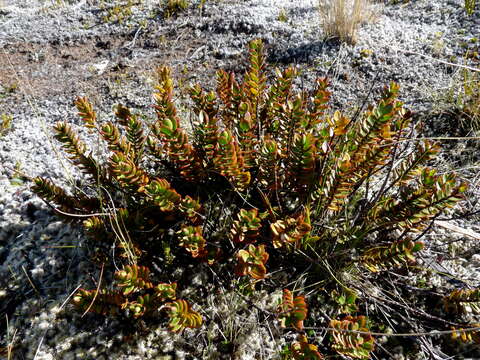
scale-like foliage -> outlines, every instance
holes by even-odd
[[[239,141],[242,157],[244,158],[245,170],[255,166],[255,151],[257,143],[256,132],[256,127],[257,123],[252,115],[252,111],[256,111],[253,108],[245,103],[242,103],[239,110],[241,116],[237,124],[238,139]]]
[[[88,310],[101,315],[116,315],[119,313],[122,306],[125,302],[124,296],[118,291],[113,291],[101,290],[98,292],[95,290],[91,290],[79,289],[72,299],[73,304],[81,311],[84,312]]]
[[[168,157],[177,167],[180,173],[186,180],[193,181],[203,176],[203,168],[199,158],[189,141],[186,131],[181,128],[175,105],[173,101],[174,92],[173,91],[173,81],[171,77],[171,70],[167,67],[160,67],[157,72],[158,82],[154,96],[156,104],[155,107],[157,115],[157,120],[152,129],[154,134],[164,147],[167,152]]]
[[[320,360],[325,359],[318,350],[317,346],[308,343],[306,336],[302,334],[299,334],[297,340],[298,341],[291,345],[291,349],[292,355],[294,360]]]
[[[88,290],[80,289],[73,297],[72,302],[79,310],[93,312],[102,315],[117,315],[123,310],[128,310],[131,316],[135,318],[152,315],[162,308],[168,309],[168,314],[170,318],[169,326],[172,331],[180,331],[187,327],[199,327],[202,323],[202,317],[197,313],[191,310],[189,304],[184,300],[176,299],[176,295],[177,283],[162,283],[154,284],[149,279],[150,275],[150,271],[147,267],[135,265],[127,265],[115,273],[114,281],[118,290]]]
[[[246,210],[241,208],[237,216],[239,219],[234,221],[231,231],[231,234],[235,243],[246,243],[255,242],[259,234],[259,230],[261,227],[261,219],[258,214],[258,210],[256,209]]]
[[[130,310],[134,318],[138,318],[146,315],[147,314],[152,313],[158,309],[158,303],[154,297],[149,294],[139,295],[136,299],[125,304],[124,307]]]
[[[204,158],[205,162],[209,165],[213,162],[215,152],[215,148],[217,141],[219,130],[217,124],[218,120],[213,113],[210,115],[206,112],[202,110],[198,115],[198,125],[196,126],[197,146],[198,151],[204,153]]]
[[[267,271],[265,265],[270,255],[265,251],[265,245],[261,245],[257,246],[250,244],[247,249],[243,249],[238,252],[236,256],[237,260],[237,265],[235,269],[235,273],[240,276],[248,275],[255,279],[264,279]]]
[[[152,180],[148,185],[144,186],[143,190],[147,197],[149,197],[153,202],[162,211],[168,212],[173,210],[181,200],[181,196],[173,189],[168,181],[164,179],[157,179]]]
[[[134,292],[136,292],[142,289],[148,289],[153,287],[153,284],[149,281],[150,271],[147,267],[143,266],[133,265],[126,265],[123,269],[116,272],[115,274],[115,278],[118,282],[117,281],[117,285],[121,288],[124,295],[128,295]]]
[[[210,91],[209,93],[205,93],[199,84],[197,84],[189,88],[189,93],[191,98],[194,103],[193,111],[199,116],[203,111],[209,118],[215,118],[217,114],[216,97],[214,92]]]
[[[296,218],[290,217],[283,220],[278,220],[270,225],[270,228],[273,235],[272,240],[274,248],[280,248],[289,244],[293,244],[295,247],[299,247],[301,241],[305,236],[309,234],[311,230],[311,226],[305,216],[301,215]]]
[[[420,173],[415,186],[405,188],[399,193],[397,197],[389,196],[384,196],[380,200],[370,211],[368,217],[371,219],[370,226],[374,228],[393,229],[401,229],[415,231],[423,230],[427,226],[429,221],[441,212],[453,207],[458,201],[462,199],[467,187],[464,183],[457,184],[455,174],[449,174],[437,175],[435,169],[423,168]]]
[[[281,152],[278,143],[274,140],[269,138],[265,138],[259,153],[258,158],[259,169],[258,176],[258,180],[261,185],[268,190],[278,190],[283,182],[283,176],[280,168]]]
[[[142,169],[137,166],[134,161],[121,152],[116,152],[110,157],[109,162],[110,172],[113,178],[123,187],[130,189],[136,190],[141,189],[149,182],[149,178],[147,173]]]
[[[164,283],[160,283],[154,287],[155,295],[160,301],[174,300],[176,299],[176,295],[177,283],[169,283],[171,284]]]
[[[181,199],[181,200],[179,204],[179,208],[182,213],[193,223],[197,223],[199,220],[201,216],[201,205],[199,201],[194,199],[188,195]]]
[[[377,247],[366,250],[362,256],[362,262],[370,271],[375,272],[392,267],[404,265],[415,260],[414,253],[423,249],[423,242],[415,242],[408,239],[397,241],[385,247]]]
[[[64,211],[71,211],[76,207],[77,201],[75,197],[67,195],[64,189],[56,185],[51,181],[47,179],[41,177],[37,177],[33,180],[35,185],[31,188],[35,193],[47,201],[57,203]]]
[[[423,164],[432,159],[439,152],[439,146],[427,140],[425,140],[416,144],[416,145],[412,152],[396,167],[392,171],[392,182],[401,185],[405,185],[413,179],[421,175],[423,168]]]
[[[370,358],[370,354],[374,348],[374,340],[373,336],[369,334],[369,327],[367,323],[368,319],[364,316],[352,317],[353,316],[348,316],[342,320],[336,320],[332,319],[330,322],[330,327],[336,330],[331,330],[332,340],[332,348],[339,353],[353,358],[364,359]]]
[[[146,138],[144,135],[143,126],[141,121],[139,121],[137,116],[131,113],[130,109],[125,107],[120,104],[116,107],[115,114],[120,124],[123,125],[126,131],[126,138],[134,151],[133,151],[135,160],[139,160]]]
[[[77,108],[79,117],[81,117],[84,122],[85,126],[88,128],[95,129],[96,127],[96,113],[93,109],[93,107],[86,97],[79,97],[75,100],[75,104]]]
[[[81,214],[89,213],[98,209],[100,203],[98,199],[82,193],[76,193],[73,195],[68,195],[64,189],[54,184],[51,180],[37,176],[33,181],[32,191],[37,194],[45,200],[58,206],[64,212],[70,214],[82,213]]]
[[[393,83],[385,89],[382,98],[377,106],[366,113],[363,118],[346,131],[348,121],[337,113],[333,121],[335,125],[329,129],[331,137],[341,133],[344,139],[342,144],[337,146],[334,152],[337,156],[330,175],[324,178],[325,182],[318,195],[325,195],[325,199],[321,205],[334,212],[338,212],[345,206],[348,199],[365,180],[369,176],[385,165],[392,149],[392,129],[396,124],[399,117],[405,117],[401,103],[396,100],[398,86]]]
[[[281,302],[277,309],[279,319],[281,320],[281,327],[292,327],[298,330],[303,330],[303,322],[306,318],[308,312],[308,308],[304,296],[298,296],[294,298],[292,294],[288,289],[283,289],[283,297]]]
[[[250,67],[245,75],[243,85],[243,92],[245,95],[247,101],[254,106],[251,113],[256,114],[256,107],[261,104],[263,97],[263,93],[266,87],[266,76],[264,75],[265,59],[263,42],[259,39],[249,42],[249,63]]]
[[[452,327],[452,339],[455,340],[459,340],[465,343],[467,343],[480,344],[480,330],[471,330],[468,328],[458,328]],[[480,328],[480,324],[478,323],[476,324],[472,324],[471,323],[470,328]]]
[[[235,78],[234,73],[228,73],[223,70],[218,70],[216,76],[217,74],[217,87],[216,92],[218,97],[223,103],[222,111],[221,114],[224,124],[227,129],[231,129],[234,121],[238,116],[238,111],[240,104],[243,100],[243,94],[239,85]]]
[[[108,122],[101,126],[100,133],[105,140],[108,144],[108,148],[112,151],[119,152],[126,156],[130,156],[132,151],[131,144],[126,137],[120,134],[120,130],[112,122]]]
[[[270,87],[266,96],[266,104],[265,108],[266,118],[262,125],[266,132],[270,134],[275,138],[279,140],[282,145],[286,143],[288,136],[288,131],[289,127],[288,120],[283,116],[284,110],[284,104],[291,96],[291,90],[293,82],[298,73],[295,68],[288,68],[281,72],[277,68],[276,73],[277,76],[274,82]]]
[[[193,180],[198,176],[201,165],[194,151],[193,147],[189,144],[187,135],[185,131],[179,128],[178,119],[171,120],[173,119],[168,119],[159,120],[156,124],[155,133],[163,142],[168,154],[168,155],[172,162],[176,164],[181,174],[188,180]]]
[[[200,314],[192,310],[188,302],[184,300],[179,299],[169,303],[165,306],[168,311],[168,314],[170,318],[169,324],[169,329],[174,332],[180,332],[187,328],[199,328],[202,324],[202,318]]]
[[[70,161],[86,174],[92,176],[94,180],[104,177],[104,173],[99,165],[90,155],[86,155],[87,149],[85,143],[81,141],[70,125],[63,122],[59,122],[53,127],[56,133],[54,136],[62,145],[63,150],[67,155]]]
[[[443,301],[444,303],[444,307],[447,312],[454,313],[464,314],[469,313],[480,314],[480,289],[457,289],[452,291],[449,295],[444,297]]]
[[[246,171],[246,168],[244,158],[241,153],[237,142],[230,131],[225,130],[218,134],[217,140],[216,155],[214,159],[215,168],[225,177],[230,180],[235,189],[242,191],[250,184],[251,176],[250,172]]]
[[[112,234],[107,231],[105,222],[101,218],[97,216],[93,216],[83,221],[83,226],[87,233],[92,237],[97,240],[112,240]]]
[[[322,120],[325,115],[328,108],[328,103],[330,99],[331,93],[327,90],[330,82],[325,78],[321,78],[316,80],[316,89],[312,100],[313,104],[313,109],[309,112],[310,120],[308,123],[307,129],[314,129],[317,125],[321,124]]]
[[[290,187],[302,191],[310,189],[315,179],[315,168],[318,160],[317,151],[315,144],[316,140],[313,133],[299,132],[295,134],[291,150],[289,166],[286,177],[291,181]]]
[[[202,257],[206,256],[206,252],[205,245],[206,247],[206,242],[202,235],[203,230],[201,226],[185,226],[178,232],[179,238],[179,245],[186,249],[192,256],[193,258]]]

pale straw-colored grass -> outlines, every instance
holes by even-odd
[[[357,30],[361,25],[375,20],[378,16],[378,9],[373,5],[371,0],[319,0],[319,11],[321,24],[325,37],[330,38],[336,38],[343,42],[354,44],[357,40]]]

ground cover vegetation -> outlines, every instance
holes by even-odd
[[[41,176],[33,179],[32,189],[63,219],[80,223],[92,240],[92,258],[101,268],[97,286],[78,290],[71,302],[82,313],[92,312],[104,316],[116,316],[132,322],[140,318],[164,322],[173,333],[203,326],[202,308],[177,296],[177,290],[190,284],[172,281],[171,274],[180,267],[219,274],[211,279],[223,287],[222,279],[233,279],[229,285],[247,299],[257,291],[283,289],[283,296],[277,305],[276,317],[286,333],[298,333],[297,340],[278,354],[280,358],[318,359],[335,354],[366,360],[384,349],[376,339],[391,332],[416,332],[427,329],[441,330],[465,342],[478,342],[480,335],[471,315],[480,312],[480,290],[466,288],[444,293],[431,291],[427,277],[422,287],[414,280],[426,274],[416,259],[424,246],[422,239],[438,216],[453,209],[468,188],[451,173],[439,173],[430,165],[440,147],[427,139],[416,139],[417,127],[411,120],[412,115],[398,99],[399,85],[392,83],[385,87],[375,104],[350,116],[330,109],[328,79],[318,79],[314,91],[304,91],[295,86],[296,68],[272,71],[267,68],[263,42],[257,40],[250,42],[248,68],[241,82],[233,74],[219,69],[215,91],[207,91],[197,84],[189,89],[193,124],[188,131],[186,119],[180,119],[170,67],[158,68],[154,93],[156,119],[152,121],[119,104],[115,110],[115,121],[101,121],[87,98],[78,98],[75,103],[84,125],[104,150],[88,149],[71,124],[58,122],[53,133],[71,163],[85,175],[66,189]],[[281,282],[271,274],[289,268],[289,280]],[[388,279],[395,275],[395,292]],[[456,314],[454,322],[445,314]]]
[[[100,0],[99,6],[103,13],[102,20],[105,23],[124,23],[132,17],[135,9],[141,10],[145,5],[143,0],[128,0],[124,1],[112,0]],[[152,17],[158,15],[157,13],[161,13],[166,18],[172,17],[187,9],[190,4],[188,0],[163,0],[158,3],[158,9],[152,13]]]
[[[357,41],[357,33],[359,28],[364,24],[376,21],[380,13],[378,6],[382,2],[376,2],[368,0],[318,0],[318,6],[322,30],[326,38],[335,38],[350,44],[355,44]],[[467,14],[472,15],[477,7],[476,0],[465,0],[464,6]],[[399,2],[408,3],[409,0],[392,0],[387,3],[397,3]]]
[[[476,6],[477,6],[476,1],[477,0],[465,0],[465,9],[467,13],[467,14],[472,15],[475,10]]]
[[[379,12],[375,10],[371,1],[367,0],[319,0],[318,4],[320,17],[320,21],[325,37],[330,38],[336,38],[343,42],[354,44],[357,39],[357,34],[358,30],[361,25],[375,20]]]

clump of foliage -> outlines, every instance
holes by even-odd
[[[12,125],[13,116],[8,114],[2,113],[0,116],[0,136],[4,135],[5,134],[11,129]]]
[[[450,85],[446,91],[439,92],[435,100],[440,106],[439,111],[440,115],[450,115],[453,119],[454,123],[449,131],[449,135],[453,133],[464,136],[468,134],[475,133],[480,130],[480,75],[476,69],[476,65],[480,59],[479,51],[480,49],[480,43],[478,37],[471,37],[460,42],[460,46],[464,52],[462,61],[466,66],[460,67],[453,77]]]
[[[474,13],[476,5],[476,0],[465,0],[465,9],[468,15],[472,15]]]
[[[457,95],[455,100],[455,104],[462,113],[466,123],[474,132],[478,132],[480,129],[480,92],[479,88],[480,82],[480,76],[479,74],[467,69],[462,69],[461,74],[462,77],[460,90]]]
[[[321,360],[325,358],[318,352],[317,346],[308,343],[308,341],[305,335],[299,335],[297,341],[298,342],[293,343],[291,347],[291,352],[293,359],[298,360]]]
[[[471,324],[471,327],[466,329],[460,328],[452,328],[452,339],[454,340],[458,340],[465,343],[471,343],[479,345],[480,343],[480,324],[476,323],[478,324]]]
[[[7,97],[15,93],[19,88],[19,87],[18,83],[14,82],[9,83],[11,84],[2,84],[2,87],[0,91],[0,99]]]
[[[61,122],[54,126],[55,136],[69,159],[87,177],[78,188],[67,190],[42,177],[34,178],[33,191],[53,206],[60,215],[77,219],[82,216],[85,230],[97,244],[115,244],[123,266],[108,289],[79,290],[72,301],[79,309],[104,314],[116,314],[126,311],[134,317],[151,316],[165,309],[169,319],[169,327],[174,331],[201,326],[202,320],[186,300],[176,299],[176,284],[167,280],[172,268],[196,262],[245,279],[253,289],[283,264],[294,263],[307,272],[311,281],[321,283],[339,307],[331,321],[322,325],[329,329],[331,350],[355,358],[368,358],[375,347],[373,336],[369,334],[372,322],[361,314],[361,296],[341,283],[349,280],[339,276],[345,273],[373,274],[390,269],[404,269],[415,261],[415,254],[422,249],[421,237],[438,215],[455,206],[467,187],[452,174],[440,174],[426,165],[438,151],[438,146],[428,140],[402,141],[412,135],[411,115],[397,98],[399,86],[393,82],[384,89],[377,104],[369,107],[364,114],[350,118],[338,111],[329,112],[329,95],[327,79],[318,79],[313,92],[295,91],[296,68],[278,69],[269,85],[262,41],[254,40],[249,45],[250,58],[247,71],[242,81],[223,70],[217,71],[217,89],[207,92],[199,84],[190,88],[195,123],[191,132],[186,130],[178,114],[170,68],[162,67],[157,70],[157,83],[154,93],[156,120],[150,124],[121,104],[115,110],[116,121],[100,121],[88,99],[78,98],[75,104],[85,127],[102,139],[108,153],[106,162],[95,157],[69,124]],[[298,340],[289,350],[295,359],[321,359],[317,346],[309,343],[302,331],[309,311],[305,295],[294,296],[285,288],[277,313],[281,325],[299,332]],[[151,261],[153,255],[162,257],[164,267],[151,272]]]
[[[185,11],[188,7],[189,5],[189,1],[187,0],[164,0],[163,10],[166,18],[174,16],[181,12]]]
[[[360,26],[375,19],[377,15],[375,11],[372,7],[372,2],[369,0],[337,0],[333,1],[327,0],[319,0],[319,12],[322,29],[327,38],[335,38],[347,43],[354,44],[357,40],[357,33]]]
[[[277,21],[286,22],[284,23],[288,22],[288,16],[286,10],[282,8],[283,9],[280,9],[277,19],[279,20]]]
[[[104,15],[102,20],[106,23],[112,23],[117,22],[121,24],[131,17],[133,13],[133,7],[142,5],[142,0],[128,0],[124,2],[116,1],[112,4],[105,3],[103,0],[101,3],[101,8],[106,11],[106,14]]]
[[[456,289],[443,299],[445,311],[451,313],[463,314],[468,313],[480,314],[480,289]]]
[[[364,316],[353,317],[348,315],[344,320],[333,320],[330,322],[330,326],[340,331],[332,331],[333,344],[332,346],[338,353],[350,356],[352,358],[357,358],[362,359],[369,358],[370,353],[374,347],[374,340],[372,336],[369,332],[368,319]],[[344,332],[340,330],[348,330],[359,331],[357,332]]]
[[[80,289],[73,298],[73,303],[79,310],[87,312],[93,312],[104,315],[117,315],[122,308],[128,310],[133,317],[136,318],[146,315],[150,315],[155,312],[166,309],[167,314],[170,319],[169,324],[169,328],[173,331],[180,331],[187,327],[192,328],[196,328],[202,324],[202,319],[200,315],[190,309],[190,305],[184,300],[180,299],[176,299],[176,291],[177,283],[172,283],[168,284],[164,283],[154,284],[149,279],[150,271],[147,267],[135,265],[127,265],[115,273],[115,286],[119,289],[113,290],[100,290],[102,291]]]
[[[139,7],[143,6],[143,0],[128,0],[124,1],[115,1],[112,3],[105,1],[101,1],[101,8],[105,14],[102,19],[104,23],[118,23],[123,24],[132,17],[134,7]],[[188,0],[162,0],[160,3],[160,10],[165,18],[168,18],[176,15],[186,10],[190,3]]]

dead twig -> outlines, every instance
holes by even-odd
[[[104,267],[104,263],[102,263],[100,275],[96,291],[94,297],[91,302],[89,306],[82,315],[81,317],[83,317],[89,312],[95,301],[100,290],[101,283],[103,275]]]
[[[480,240],[480,234],[470,229],[468,229],[462,228],[449,222],[440,220],[435,220],[435,224],[440,226],[446,229],[459,234],[464,235],[471,238],[476,240]]]

